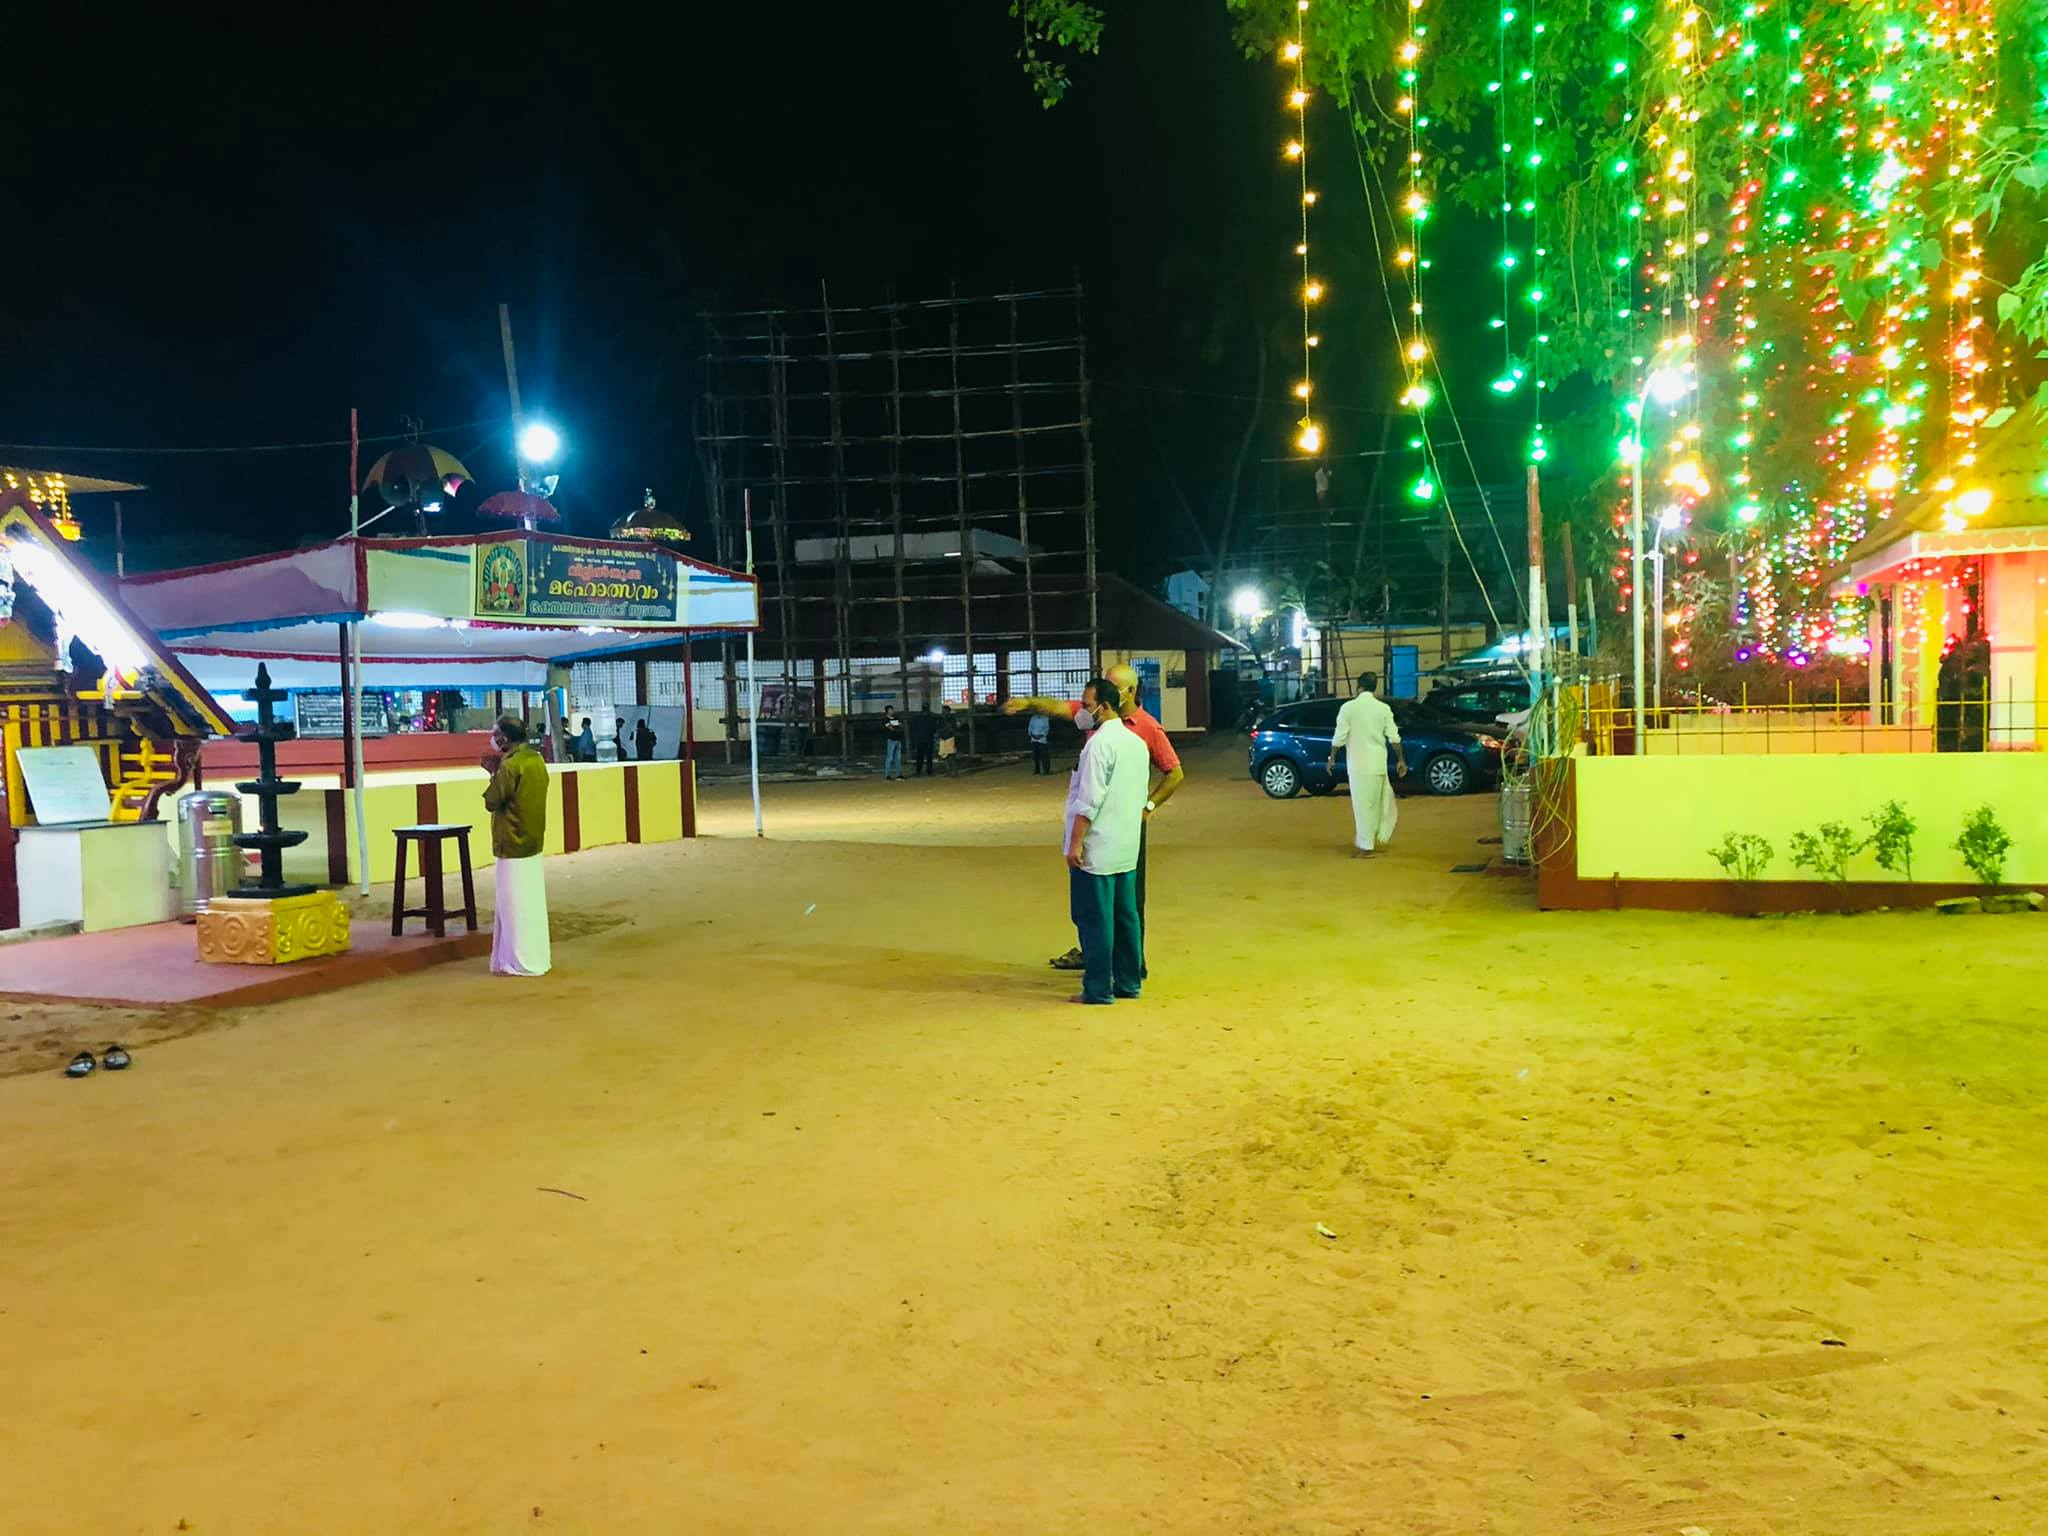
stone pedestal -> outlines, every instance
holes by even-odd
[[[350,913],[333,892],[318,891],[271,900],[234,897],[215,898],[196,919],[199,960],[217,964],[273,965],[346,952],[350,949]]]

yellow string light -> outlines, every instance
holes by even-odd
[[[1404,384],[1399,403],[1420,415],[1434,398],[1426,379],[1430,350],[1423,331],[1422,273],[1429,265],[1423,254],[1423,229],[1431,209],[1425,184],[1419,132],[1422,125],[1417,106],[1419,67],[1427,28],[1419,16],[1424,0],[1408,0],[1406,28],[1397,51],[1401,92],[1396,108],[1405,122],[1408,137],[1407,188],[1400,205],[1409,220],[1408,239],[1396,253],[1395,262],[1407,280],[1410,323],[1402,345]]]
[[[1306,67],[1305,15],[1310,0],[1297,0],[1295,36],[1281,47],[1279,58],[1293,70],[1293,84],[1287,99],[1295,115],[1295,131],[1282,148],[1285,159],[1297,167],[1300,196],[1300,237],[1294,250],[1301,263],[1302,353],[1301,379],[1294,387],[1294,396],[1304,403],[1304,413],[1298,421],[1295,448],[1306,456],[1317,456],[1325,444],[1322,430],[1307,407],[1314,388],[1311,360],[1320,340],[1311,330],[1311,307],[1324,297],[1324,285],[1310,274],[1310,212],[1317,203],[1317,194],[1308,184],[1307,125],[1308,89]]]

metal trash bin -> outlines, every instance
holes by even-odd
[[[1507,864],[1522,865],[1530,862],[1531,806],[1531,785],[1527,779],[1503,783],[1500,792],[1500,820],[1502,839],[1502,858]]]
[[[180,920],[191,921],[217,897],[225,896],[242,884],[243,853],[232,841],[243,827],[242,802],[238,794],[224,791],[197,790],[182,796],[177,804],[180,827]]]

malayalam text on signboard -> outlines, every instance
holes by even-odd
[[[677,617],[676,567],[656,552],[627,552],[564,544],[515,543],[507,541],[490,544],[478,553],[476,614],[482,618],[606,624],[674,624]]]
[[[343,733],[345,697],[341,691],[296,691],[293,698],[296,732],[300,738],[339,738]],[[393,734],[395,728],[392,702],[387,694],[367,691],[363,696],[362,736],[377,737]]]

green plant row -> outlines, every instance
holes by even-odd
[[[1913,880],[1913,848],[1918,826],[1899,801],[1892,800],[1866,818],[1868,832],[1860,832],[1848,823],[1832,820],[1793,834],[1786,849],[1792,868],[1812,874],[1838,888],[1848,884],[1850,861],[1868,850],[1881,870]],[[1972,872],[1985,886],[2001,886],[2011,839],[1988,804],[1971,811],[1952,845]],[[1747,886],[1759,880],[1776,857],[1770,841],[1756,834],[1730,832],[1709,854],[1731,878]]]

